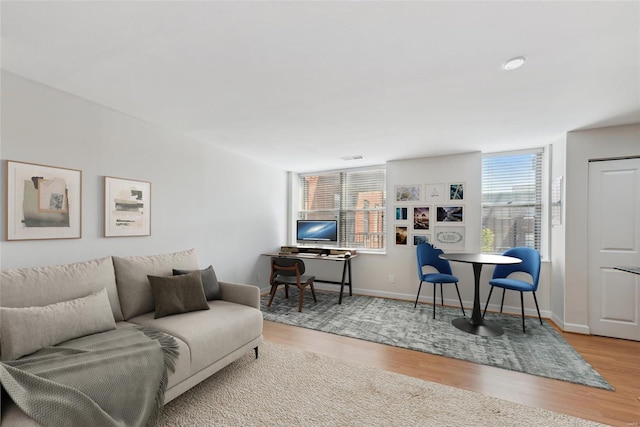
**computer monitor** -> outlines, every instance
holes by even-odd
[[[338,241],[338,233],[337,220],[297,220],[296,237],[297,242],[302,243],[333,243]]]

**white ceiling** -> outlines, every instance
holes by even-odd
[[[405,2],[275,2],[151,1],[129,2],[1,2],[2,67],[12,72],[103,105],[286,170],[311,171],[379,164],[389,160],[478,151],[488,152],[542,146],[555,141],[571,130],[640,122],[640,1]],[[523,54],[529,59],[523,67],[510,73],[499,69],[504,60]],[[340,156],[363,155],[365,159],[346,162]]]

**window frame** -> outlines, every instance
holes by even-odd
[[[386,164],[363,167],[300,173],[293,174],[291,182],[292,186],[291,199],[292,214],[290,224],[291,233],[289,238],[290,244],[301,246],[307,246],[303,243],[297,243],[295,229],[297,219],[306,219],[303,213],[324,212],[329,213],[335,217],[326,219],[338,219],[339,236],[337,244],[319,245],[328,247],[356,249],[359,253],[386,253],[387,239],[387,179]],[[316,210],[311,209],[303,210],[301,201],[304,196],[303,178],[311,176],[328,176],[336,174],[340,176],[340,194],[334,209]],[[376,190],[382,192],[382,205],[375,204],[368,200],[362,201],[374,204],[374,207],[364,208],[350,207],[348,201],[349,189],[346,178],[347,174],[359,173],[369,171],[383,171],[384,177],[380,189]],[[368,212],[377,213],[374,218],[368,217],[361,218],[362,223],[376,224],[380,231],[362,233],[364,238],[371,236],[381,243],[379,248],[366,247],[354,245],[355,239],[349,240],[345,239],[345,233],[349,226],[348,222],[353,220],[353,228],[358,220],[359,214]],[[318,246],[310,243],[308,246]]]
[[[532,154],[540,154],[540,209],[539,248],[536,248],[542,256],[543,260],[547,258],[548,251],[549,217],[550,213],[549,204],[549,180],[548,176],[549,164],[548,151],[547,147],[534,148],[521,150],[515,150],[500,152],[486,153],[482,154],[482,169],[483,173],[481,185],[481,216],[480,233],[481,243],[483,242],[484,216],[483,212],[486,206],[484,195],[484,162],[485,158],[505,157]],[[481,246],[481,253],[494,254],[499,254],[502,252],[485,252]],[[522,202],[521,206],[530,205]]]

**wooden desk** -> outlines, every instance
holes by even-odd
[[[288,253],[277,252],[273,253],[265,253],[264,256],[275,257],[283,257],[314,260],[339,262],[343,262],[342,277],[341,282],[320,279],[316,278],[316,282],[335,284],[341,285],[338,304],[341,304],[345,285],[349,286],[349,296],[352,296],[352,285],[351,262],[352,259],[358,256],[358,254],[353,254],[347,257],[343,255],[324,255],[309,253]],[[348,274],[348,282],[346,280]]]
[[[484,264],[490,264],[494,265],[503,264],[515,264],[523,262],[520,259],[501,255],[480,254],[470,253],[451,253],[449,254],[441,254],[440,258],[452,261],[467,263],[471,263],[473,266],[475,282],[474,299],[474,304],[471,320],[465,317],[454,319],[452,325],[463,331],[477,335],[484,336],[498,336],[503,334],[504,330],[497,324],[488,320],[483,319],[480,308],[479,295],[479,286],[481,269]]]

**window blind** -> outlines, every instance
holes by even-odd
[[[482,252],[489,253],[501,253],[512,247],[525,246],[541,250],[542,218],[543,209],[542,202],[542,187],[543,149],[527,151],[484,155],[482,169]]]
[[[338,238],[340,247],[376,250],[381,250],[385,248],[385,236],[386,226],[385,221],[386,197],[386,170],[384,166],[372,168],[346,170],[312,174],[299,174],[300,186],[299,219],[317,219],[321,220],[336,219],[339,227]]]

